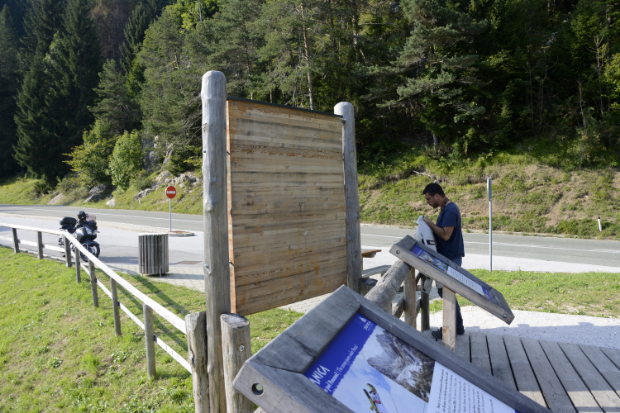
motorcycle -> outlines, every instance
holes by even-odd
[[[96,217],[80,211],[78,214],[78,219],[71,217],[64,217],[60,220],[61,230],[66,231],[75,237],[81,245],[85,247],[90,253],[96,257],[98,257],[100,253],[100,247],[98,243],[94,241],[97,237],[98,229],[97,231]],[[80,251],[80,257],[84,262],[88,262],[88,257]],[[64,247],[64,237],[60,237],[58,242],[59,246]],[[75,247],[71,245],[72,250],[75,252]]]

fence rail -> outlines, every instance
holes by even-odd
[[[136,324],[145,332],[152,331],[152,325],[150,328],[117,299],[116,286],[120,285],[129,293],[140,301],[145,308],[145,315],[150,310],[166,321],[187,336],[187,328],[184,320],[147,296],[114,271],[83,247],[76,238],[67,232],[55,230],[49,230],[25,226],[0,223],[0,227],[12,228],[13,237],[0,237],[0,239],[12,242],[16,253],[20,252],[20,245],[25,245],[37,247],[37,255],[39,259],[43,258],[43,249],[65,252],[66,266],[72,267],[72,257],[75,261],[77,282],[81,282],[81,270],[90,275],[94,307],[98,307],[98,299],[97,286],[113,301],[115,328],[116,335],[121,335],[120,319],[118,313],[118,307]],[[169,346],[160,338],[153,334],[146,334],[147,346],[155,343],[159,346],[191,374],[192,370],[190,363]],[[42,243],[42,233],[52,234],[64,238],[65,248]],[[38,242],[20,240],[17,235],[17,230],[24,230],[37,232]],[[95,274],[95,268],[99,268],[110,278],[111,290],[98,281]],[[147,352],[147,363],[149,376],[154,376],[154,352]],[[80,251],[88,258],[88,264],[80,261]],[[73,244],[76,249],[72,252],[69,243]],[[149,320],[152,322],[152,315]]]

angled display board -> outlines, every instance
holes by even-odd
[[[231,311],[244,316],[335,291],[340,286],[347,283],[347,270],[343,154],[342,145],[343,123],[339,116],[234,98],[227,100],[227,142],[229,157],[228,173],[229,237],[229,255],[231,259]]]
[[[430,249],[420,242],[409,236],[407,236],[392,246],[390,252],[398,258],[410,265],[429,277],[434,279],[456,293],[462,296],[509,324],[513,321],[514,315],[500,292],[439,253]]]
[[[380,309],[375,305],[346,287],[341,288],[296,322],[246,362],[234,381],[235,388],[267,412],[373,412],[476,413],[483,412],[506,413],[533,413],[549,411],[504,383],[431,340],[410,326]]]

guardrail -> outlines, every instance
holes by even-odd
[[[185,321],[140,291],[98,259],[79,243],[77,239],[67,232],[0,223],[0,227],[7,227],[12,229],[12,238],[6,237],[0,237],[0,239],[12,241],[15,253],[20,253],[20,245],[28,245],[36,247],[37,259],[43,259],[43,249],[65,252],[66,267],[73,267],[72,259],[75,258],[76,281],[81,283],[81,271],[84,270],[90,278],[93,303],[94,307],[99,307],[98,287],[112,300],[113,304],[115,334],[121,336],[120,309],[145,332],[147,367],[147,372],[150,379],[156,375],[155,364],[154,342],[158,345],[175,360],[189,372],[193,374],[191,364],[153,333],[153,312],[161,317],[187,336],[188,329]],[[141,302],[143,307],[143,322],[118,300],[117,289],[118,284]],[[64,238],[64,248],[42,242],[43,232]],[[37,242],[28,241],[19,239],[17,230],[24,230],[37,232]],[[97,267],[110,278],[110,290],[97,280],[95,271]],[[80,251],[88,258],[88,264],[81,262]],[[75,254],[71,249],[72,244],[75,248]]]

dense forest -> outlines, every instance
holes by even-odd
[[[41,179],[41,191],[48,190],[67,178],[87,187],[110,182],[122,189],[151,165],[165,163],[172,173],[195,168],[200,163],[201,126],[200,76],[209,70],[220,70],[227,76],[229,95],[330,112],[340,100],[354,103],[360,154],[416,147],[437,158],[462,159],[508,149],[527,151],[532,142],[547,145],[566,154],[577,166],[618,165],[620,155],[620,0],[23,0],[0,0],[0,178],[25,173]]]

